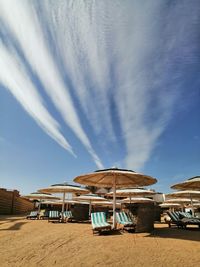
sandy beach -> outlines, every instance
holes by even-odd
[[[130,233],[99,235],[93,235],[91,229],[91,225],[87,223],[69,223],[65,224],[57,223],[50,223],[40,220],[27,220],[21,216],[0,216],[0,257],[1,261],[0,265],[3,267],[10,266],[14,267],[23,266],[183,266],[199,266],[200,262],[200,233],[199,229],[194,227],[188,230],[184,230],[175,228],[169,229],[166,224],[155,224],[155,229],[151,234],[147,233]]]

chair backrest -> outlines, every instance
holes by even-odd
[[[131,222],[132,224],[132,221],[130,217],[126,212],[122,211],[123,212],[116,212],[116,218],[119,223],[122,222],[127,222],[127,223]]]
[[[63,215],[66,217],[70,218],[73,217],[72,212],[70,211],[64,211]]]
[[[49,213],[49,218],[59,218],[60,214],[60,212],[55,210],[50,210]]]
[[[167,213],[170,217],[172,220],[172,221],[176,222],[180,221],[179,216],[177,212],[168,211]]]
[[[106,216],[105,212],[98,212],[94,213],[91,213],[91,221],[93,225],[101,224],[106,222]]]

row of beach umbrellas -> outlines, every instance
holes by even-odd
[[[131,170],[120,169],[116,168],[111,168],[109,169],[99,170],[94,172],[78,176],[74,180],[74,182],[85,185],[90,186],[100,187],[107,188],[112,188],[112,192],[108,193],[107,195],[113,198],[112,204],[113,208],[113,228],[117,227],[116,226],[116,205],[121,204],[116,202],[116,197],[127,197],[127,199],[122,200],[121,203],[133,203],[141,198],[141,202],[149,202],[153,200],[144,197],[152,196],[156,193],[151,190],[145,190],[138,187],[148,186],[153,184],[157,182],[157,180],[150,176],[135,172]],[[37,194],[41,194],[41,198],[38,197],[41,201],[43,193],[43,199],[48,199],[47,196],[48,194],[50,201],[54,201],[56,197],[52,196],[51,193],[62,193],[62,214],[63,214],[66,201],[65,197],[67,193],[71,193],[79,195],[72,200],[77,201],[89,202],[89,214],[91,213],[91,209],[92,203],[102,203],[106,201],[108,206],[112,203],[104,198],[103,198],[93,194],[88,194],[89,190],[79,186],[64,184],[56,184],[49,187],[40,189]],[[167,195],[168,199],[172,197],[176,199],[177,203],[171,202],[171,204],[180,204],[177,199],[181,197],[188,197],[192,207],[193,214],[194,212],[193,204],[197,201],[192,198],[200,198],[200,178],[199,176],[189,179],[182,183],[172,186],[173,189],[184,189],[184,191],[178,191]],[[170,200],[167,200],[164,204],[170,204]],[[31,198],[36,200],[36,195],[35,198]]]
[[[74,179],[74,182],[81,184],[89,186],[104,187],[113,189],[113,228],[117,227],[116,226],[116,189],[121,188],[138,187],[151,185],[157,182],[157,180],[150,176],[135,172],[131,170],[120,169],[115,168],[100,170],[90,173],[84,175],[78,176]],[[65,199],[65,193],[75,193],[80,195],[84,194],[89,193],[89,190],[77,186],[73,186],[57,184],[49,187],[38,190],[39,193],[43,193],[47,194],[52,193],[63,193],[62,215],[64,211]],[[90,209],[91,211],[91,204]],[[130,197],[129,200],[130,202]],[[97,201],[100,199],[96,200]]]
[[[163,207],[168,207],[170,208],[181,207],[183,208],[185,204],[190,204],[190,205],[193,217],[194,215],[194,206],[199,207],[200,205],[200,176],[197,176],[190,178],[185,181],[171,186],[172,190],[173,189],[179,190],[166,195],[166,201],[159,206]]]

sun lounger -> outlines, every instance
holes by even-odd
[[[172,212],[168,211],[167,213],[170,217],[171,219],[172,220],[168,222],[169,227],[171,227],[172,224],[174,224],[179,227],[184,228],[186,228],[188,224],[189,225],[196,225],[200,227],[200,219],[198,218],[193,217],[184,212]]]
[[[65,222],[68,222],[73,220],[74,218],[71,211],[64,211],[63,216]]]
[[[169,216],[171,220],[167,221],[169,227],[172,227],[170,226],[175,225],[179,227],[184,228],[184,224],[181,220],[179,216],[179,213],[177,212],[167,211],[167,213]]]
[[[54,221],[60,222],[60,212],[55,210],[54,211],[53,210],[49,211],[48,223],[49,222],[51,221],[52,222],[56,222]]]
[[[126,212],[122,211],[123,212],[116,212],[116,220],[119,226],[122,227],[123,230],[128,230],[135,229],[135,226],[133,222],[130,217]]]
[[[26,218],[29,219],[38,219],[38,212],[36,211],[31,211],[29,215],[28,214]]]
[[[91,219],[93,234],[96,232],[101,233],[103,231],[109,231],[111,230],[111,226],[108,222],[107,224],[105,212],[97,212],[95,213],[91,213]]]

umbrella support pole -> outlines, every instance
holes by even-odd
[[[91,217],[91,200],[89,203],[89,221]]]
[[[113,191],[113,229],[117,228],[116,227],[116,174],[114,178]]]
[[[190,194],[191,205],[192,209],[192,215],[194,218],[194,209],[192,197]]]
[[[39,201],[38,210],[38,218],[40,218],[40,213],[41,205],[41,201]]]
[[[66,194],[64,191],[63,195],[63,199],[62,208],[61,221],[64,222],[64,213],[65,199],[65,194]]]

